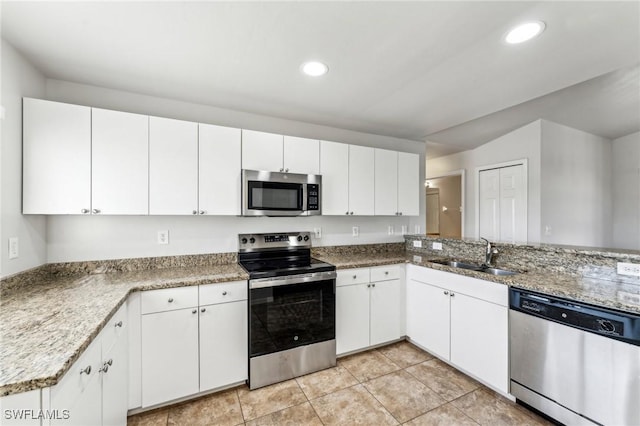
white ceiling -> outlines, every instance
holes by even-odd
[[[167,2],[2,2],[2,37],[25,55],[47,77],[394,137],[437,142],[441,153],[471,148],[536,118],[545,118],[608,137],[617,137],[640,129],[640,87],[637,66],[640,61],[640,1],[615,2],[481,2]],[[522,45],[510,46],[500,41],[504,33],[513,25],[527,19],[543,20],[548,28],[540,37]],[[317,80],[300,74],[299,65],[310,58],[325,61],[331,71]],[[623,78],[622,90],[601,90],[620,86],[612,79]],[[603,116],[602,108],[583,107],[590,103],[608,106]],[[611,73],[591,83],[582,82]],[[582,107],[570,112],[565,105]]]

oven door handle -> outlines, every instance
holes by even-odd
[[[271,287],[294,284],[307,283],[328,280],[332,280],[337,277],[337,273],[334,271],[327,271],[325,272],[320,272],[279,277],[274,277],[252,280],[249,281],[249,285],[250,289],[254,289]]]

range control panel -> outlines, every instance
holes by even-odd
[[[273,248],[307,248],[311,247],[311,238],[309,232],[285,232],[281,233],[249,234],[238,234],[238,252],[261,250]]]

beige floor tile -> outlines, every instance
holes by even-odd
[[[410,426],[449,426],[453,425],[460,426],[477,426],[478,424],[455,407],[450,402],[424,414],[404,424]]]
[[[361,382],[363,382],[400,369],[401,368],[376,350],[372,350],[343,358],[338,361],[338,365],[344,367],[357,379]]]
[[[221,425],[233,426],[244,422],[239,401],[236,390],[234,389],[203,397],[171,407],[168,417],[168,425],[172,426],[191,425],[195,426],[216,425]]]
[[[433,356],[426,352],[418,348],[414,345],[406,341],[402,341],[379,349],[377,350],[390,359],[401,368],[405,368],[434,358]]]
[[[435,359],[404,369],[411,374],[446,400],[450,401],[468,393],[478,388],[480,384],[474,380],[450,366],[439,360]]]
[[[307,399],[295,380],[291,380],[250,391],[247,387],[238,388],[238,395],[245,421],[255,419],[307,401]]]
[[[324,425],[393,425],[398,424],[392,415],[361,385],[356,385],[310,401],[313,407],[320,418]]]
[[[168,417],[169,410],[165,408],[163,408],[131,416],[127,418],[127,426],[166,426]]]
[[[373,379],[363,384],[367,390],[400,422],[405,422],[439,406],[447,402],[439,396],[433,391],[405,371],[401,371],[396,372]]]
[[[308,401],[303,404],[287,408],[283,410],[259,418],[246,423],[247,426],[322,426],[322,422]]]
[[[296,380],[304,393],[310,400],[359,383],[357,379],[344,367],[338,366],[333,368],[327,369],[300,377],[299,376]]]
[[[551,424],[533,413],[504,398],[485,388],[480,388],[452,402],[452,404],[474,420],[482,425],[546,425]]]

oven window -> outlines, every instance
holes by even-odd
[[[303,184],[272,182],[248,181],[248,203],[249,209],[258,210],[303,210],[303,197]]]
[[[295,284],[250,290],[250,356],[257,356],[333,339],[335,338],[335,290],[334,279],[308,283]]]

